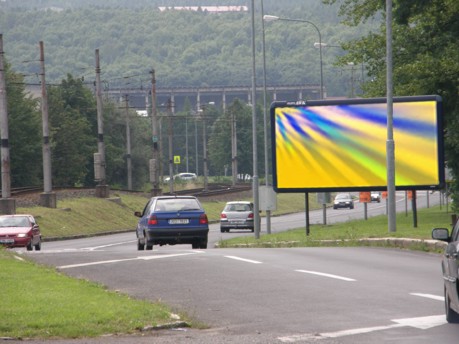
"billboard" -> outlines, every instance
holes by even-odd
[[[369,98],[326,101],[273,102],[270,110],[273,163],[273,187],[278,192],[312,192],[385,190],[387,186],[386,151],[387,133],[387,105],[386,98]],[[437,96],[417,96],[415,97],[394,97],[393,102],[393,137],[395,145],[395,182],[397,190],[426,189],[435,189],[443,187],[444,179],[443,133],[442,125],[441,98]]]

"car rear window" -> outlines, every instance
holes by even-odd
[[[251,210],[251,206],[248,204],[229,204],[225,206],[225,211],[238,211],[240,212],[245,211],[249,211]]]
[[[181,211],[200,210],[201,208],[199,202],[195,199],[186,199],[173,198],[169,199],[158,199],[155,205],[154,211]]]

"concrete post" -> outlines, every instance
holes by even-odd
[[[51,157],[51,152],[49,138],[49,126],[48,103],[45,76],[44,49],[44,45],[41,40],[39,43],[40,50],[41,78],[41,88],[42,94],[41,101],[43,136],[43,144],[42,148],[43,162],[43,172],[44,192],[40,196],[40,205],[45,207],[56,208],[56,194],[52,190],[52,180]]]
[[[4,54],[3,47],[3,35],[0,33],[0,126],[1,148],[1,166],[2,196],[0,200],[0,214],[15,214],[16,208],[15,200],[11,198],[11,188],[10,165],[9,147],[8,120],[6,87],[5,72],[3,58]]]

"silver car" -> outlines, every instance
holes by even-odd
[[[254,222],[253,203],[246,201],[233,201],[226,204],[220,216],[220,232],[228,232],[232,229],[248,229],[254,232]]]
[[[340,193],[336,195],[336,196],[333,203],[333,209],[344,208],[354,209],[354,202],[352,197],[350,193]]]

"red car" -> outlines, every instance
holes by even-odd
[[[30,252],[34,247],[36,251],[41,250],[41,234],[39,226],[32,215],[22,214],[18,215],[4,215],[0,216],[0,244],[9,247],[26,247]]]

